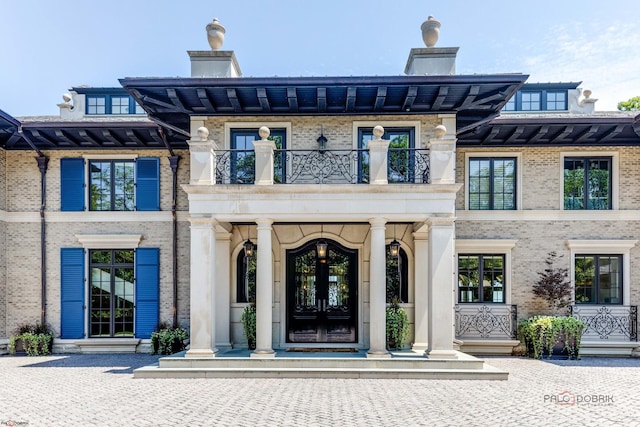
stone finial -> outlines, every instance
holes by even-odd
[[[372,132],[375,138],[375,139],[380,140],[382,137],[384,133],[384,129],[382,126],[378,125],[373,128],[373,132]]]
[[[434,129],[434,134],[436,138],[440,138],[444,137],[447,131],[446,127],[443,125],[437,125]]]
[[[201,141],[207,141],[209,136],[209,131],[206,127],[202,126],[204,127],[199,127],[197,130],[197,134]]]
[[[223,46],[224,40],[226,30],[224,26],[220,24],[217,18],[214,18],[212,22],[207,25],[206,27],[208,42],[212,50],[218,50]]]
[[[424,21],[421,27],[423,40],[427,48],[431,48],[435,46],[438,40],[440,31],[441,23],[432,16],[428,16],[428,20]]]
[[[260,126],[258,133],[262,140],[267,140],[267,139],[270,135],[270,129],[266,126],[262,126],[261,128]]]

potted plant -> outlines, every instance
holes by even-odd
[[[11,337],[9,343],[9,348],[10,354],[14,354],[23,352],[29,356],[49,355],[52,351],[53,343],[53,333],[47,324],[34,323],[36,324],[24,324],[19,326]]]
[[[525,352],[530,357],[539,358],[553,356],[574,359],[579,359],[581,338],[586,324],[579,320],[567,315],[567,310],[572,302],[572,290],[567,268],[556,267],[556,262],[563,256],[558,256],[556,252],[552,250],[548,255],[545,261],[546,267],[543,272],[538,272],[538,279],[534,284],[532,290],[535,295],[545,301],[552,315],[539,315],[520,321],[518,325],[518,336],[525,348]]]
[[[580,359],[580,351],[581,339],[585,324],[581,321],[569,316],[534,316],[534,317],[520,321],[518,325],[518,336],[525,344],[527,351],[527,356],[539,359],[545,357],[560,356],[572,359]]]
[[[244,308],[241,318],[241,322],[243,327],[244,334],[247,340],[249,350],[255,350],[256,346],[256,307],[254,303],[252,303]]]
[[[151,354],[168,355],[175,354],[186,349],[186,342],[189,336],[187,330],[178,326],[169,326],[168,324],[163,322],[158,327],[151,335]]]
[[[393,298],[389,307],[386,308],[386,331],[387,349],[399,349],[403,348],[409,336],[409,322],[408,317],[404,309],[400,306],[400,302],[397,298]]]

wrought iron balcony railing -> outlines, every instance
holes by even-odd
[[[455,330],[456,338],[463,339],[517,339],[517,305],[493,304],[459,304],[455,306]]]
[[[583,340],[638,341],[637,326],[637,306],[603,305],[580,304],[571,306],[571,315],[576,318],[583,321],[586,325],[586,329],[583,333]]]
[[[275,149],[273,157],[274,184],[369,184],[370,157],[368,149],[335,150],[288,150]],[[393,148],[388,151],[387,164],[388,183],[425,184],[430,182],[429,151],[425,149],[403,149]],[[254,150],[216,150],[216,159],[215,176],[217,184],[254,184],[256,160]]]

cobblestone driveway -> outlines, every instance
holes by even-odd
[[[35,358],[0,356],[0,426],[242,426],[527,426],[640,426],[640,359],[609,359],[587,358],[580,361],[539,361],[516,358],[488,358],[490,365],[510,371],[509,381],[297,379],[132,379],[132,369],[155,362],[157,358],[149,355],[67,355]]]

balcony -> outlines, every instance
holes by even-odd
[[[498,354],[509,355],[518,343],[517,338],[517,306],[501,304],[457,304],[455,308],[455,336],[461,343],[461,350],[474,354]]]
[[[371,154],[368,149],[336,150],[283,150],[275,149],[273,153],[273,184],[370,184],[370,160]],[[388,184],[429,184],[429,149],[391,148],[386,156],[386,175]],[[215,150],[215,184],[256,184],[256,174],[256,155],[254,150]],[[272,168],[267,163],[266,168]]]

